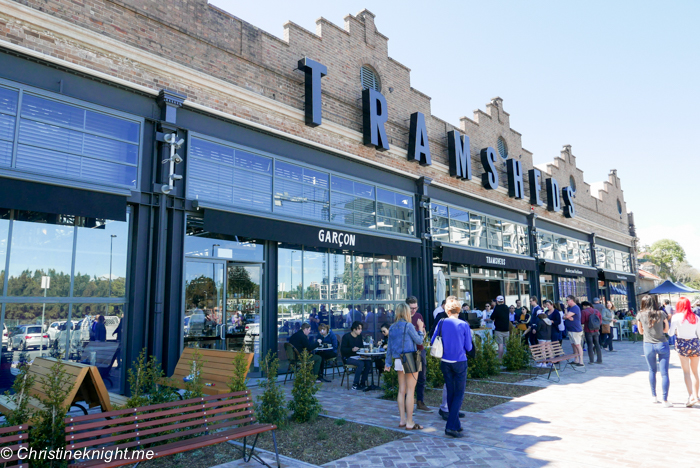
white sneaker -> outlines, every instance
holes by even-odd
[[[685,405],[687,407],[693,407],[696,402],[693,398],[689,396],[687,401]]]
[[[652,401],[650,401],[654,404],[658,404],[659,402],[658,398],[656,396],[652,396]]]
[[[663,406],[666,408],[671,408],[674,406],[668,401],[663,401]]]

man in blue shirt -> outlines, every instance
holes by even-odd
[[[582,346],[583,334],[583,329],[581,323],[581,311],[576,302],[576,297],[572,295],[566,296],[567,304],[567,313],[564,315],[566,331],[572,346],[573,354],[577,355],[576,361],[572,365],[579,366],[583,366],[583,350]]]
[[[448,318],[443,320],[436,329],[431,340],[431,344],[435,342],[436,336],[441,336],[443,351],[440,368],[443,374],[447,391],[447,399],[449,414],[446,425],[445,434],[457,438],[463,437],[461,423],[459,419],[459,413],[463,400],[467,377],[467,358],[466,353],[472,350],[472,338],[470,326],[465,322],[458,319],[461,305],[455,296],[449,296],[446,301],[445,308]]]

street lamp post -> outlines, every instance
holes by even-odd
[[[113,243],[113,239],[117,237],[117,235],[112,234],[110,238],[110,258],[109,279],[109,290],[108,297],[112,298],[111,297],[111,292],[112,272],[112,261]]]

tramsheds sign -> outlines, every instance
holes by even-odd
[[[366,146],[374,147],[378,151],[386,151],[390,149],[385,128],[388,117],[388,106],[385,98],[380,92],[373,89],[365,89],[362,94],[363,118],[363,141]],[[308,126],[315,127],[322,124],[322,104],[321,79],[327,75],[327,66],[306,57],[298,61],[298,69],[305,73],[305,121]],[[472,165],[470,141],[469,136],[461,134],[453,129],[447,133],[450,176],[463,180],[472,180]],[[424,166],[432,165],[425,118],[422,113],[416,112],[410,115],[410,125],[408,151],[408,160]],[[545,181],[547,196],[547,210],[554,212],[562,211],[565,217],[574,218],[576,214],[573,202],[574,188],[566,186],[560,189],[558,181],[548,177]],[[485,171],[481,176],[483,188],[494,191],[499,185],[499,175],[496,169],[497,159],[496,151],[491,147],[480,149],[480,158]],[[516,199],[525,199],[523,164],[515,159],[508,159],[506,163],[507,169],[507,185],[509,196]],[[542,172],[534,168],[528,171],[528,177],[530,193],[530,204],[538,206],[545,205],[540,196],[542,185]]]

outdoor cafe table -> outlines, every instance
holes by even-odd
[[[373,364],[376,359],[386,355],[386,350],[376,348],[372,351],[367,351],[361,350],[357,352],[358,356],[371,360]],[[374,369],[370,369],[371,378],[372,382],[368,389],[369,390],[374,390],[379,388],[375,386],[374,377]]]

